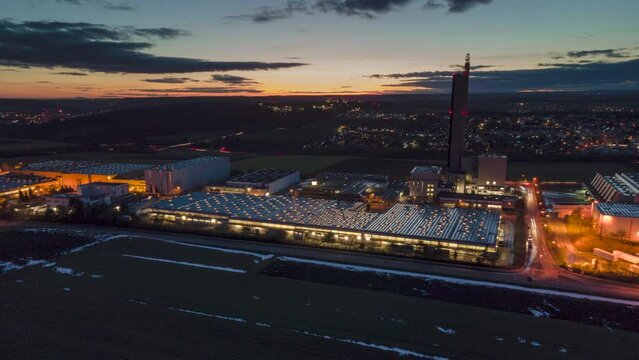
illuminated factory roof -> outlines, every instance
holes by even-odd
[[[422,206],[407,204],[397,204],[379,217],[367,227],[367,231],[400,234],[406,236],[424,238],[441,238],[463,242],[474,242],[488,244],[494,243],[497,235],[499,220],[499,214],[494,212],[453,208],[447,208],[432,206]]]
[[[411,174],[434,174],[438,175],[442,172],[442,168],[439,166],[416,166],[412,169]]]
[[[601,214],[619,217],[639,218],[639,205],[634,204],[616,203],[600,203],[602,202],[596,204],[597,208]]]
[[[222,159],[229,159],[225,157],[218,157],[202,156],[204,157],[199,157],[181,161],[175,162],[154,167],[154,169],[159,170],[164,170],[168,171],[180,169],[185,168],[192,166],[201,164]]]
[[[55,160],[30,164],[21,169],[23,170],[46,171],[64,173],[74,173],[98,175],[113,175],[122,174],[151,167],[153,165],[126,163],[100,163],[89,161]]]
[[[239,183],[264,184],[273,182],[287,176],[292,175],[299,172],[299,170],[289,169],[260,169],[246,174],[237,176],[228,180],[226,184],[235,183]]]
[[[37,176],[26,175],[12,174],[8,174],[0,176],[0,193],[4,193],[23,188],[27,186],[39,184],[49,182],[53,180],[45,177]]]
[[[152,209],[169,210],[226,216],[236,219],[254,220],[338,229],[348,231],[359,231],[383,234],[396,234],[402,236],[429,239],[437,239],[490,245],[495,243],[499,224],[499,214],[478,210],[448,208],[402,204],[395,205],[385,213],[372,213],[358,210],[363,207],[363,203],[280,196],[260,197],[241,194],[216,194],[194,193],[168,200],[160,201]]]
[[[29,164],[21,169],[24,170],[43,171],[60,172],[76,172],[81,169],[100,165],[100,163],[89,161],[58,160],[53,160],[49,161]]]
[[[145,169],[150,167],[153,165],[143,164],[119,163],[110,163],[106,164],[102,164],[86,168],[80,169],[79,172],[83,174],[109,175],[124,174],[133,171]]]

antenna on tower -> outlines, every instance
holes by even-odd
[[[466,56],[465,61],[466,59],[465,66],[465,71],[468,73],[470,69],[470,53],[467,53]]]

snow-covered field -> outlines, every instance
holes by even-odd
[[[331,335],[317,333],[312,331],[289,328],[277,327],[276,330],[282,330],[302,335],[321,338],[327,340],[351,344],[362,347],[370,348],[386,352],[393,353],[402,357],[407,357],[424,359],[443,360],[447,360],[447,358],[438,356],[430,355],[394,346],[382,345],[359,340],[339,337]],[[251,323],[246,319],[237,317],[214,314],[189,309],[181,308],[168,307],[169,310],[185,313],[193,315],[206,317],[246,324],[251,324],[258,327],[269,328],[274,328],[271,324],[260,322],[255,322]]]
[[[639,325],[631,319],[639,317],[639,302],[571,292],[521,286],[509,284],[402,271],[285,256],[281,256],[261,272],[274,276],[380,291],[436,300],[524,314],[534,317],[567,320],[614,329],[620,329],[639,332]]]
[[[488,287],[513,290],[529,293],[544,295],[548,295],[605,302],[639,307],[639,302],[635,301],[612,298],[571,292],[547,289],[535,288],[486,281],[465,279],[459,278],[436,275],[418,273],[354,265],[314,260],[284,256],[277,257],[278,260],[324,266],[344,270],[358,272],[365,272],[383,275],[387,275],[412,277],[424,280],[435,280],[455,284],[474,286]]]
[[[177,261],[168,259],[148,257],[128,254],[121,254],[125,257],[144,260],[154,262],[171,264],[175,265],[206,269],[213,270],[230,272],[237,273],[247,273],[246,270],[227,267],[222,267],[218,266],[201,264],[188,262],[184,261]]]
[[[102,243],[116,239],[129,237],[125,235],[116,235],[79,230],[54,228],[27,228],[16,231],[16,234],[25,234],[25,237],[29,236],[28,240],[32,240],[31,236],[40,235],[44,237],[39,239],[39,241],[45,241],[48,236],[52,242],[56,241],[56,236],[71,236],[77,238],[83,238],[87,239],[85,244],[56,252],[54,256],[63,256],[69,254],[81,252],[87,249]],[[36,265],[51,266],[48,260],[52,257],[50,255],[45,258],[34,258],[35,254],[31,256],[12,261],[0,261],[0,274],[12,271],[19,270]],[[61,269],[57,272],[64,273],[65,269]]]

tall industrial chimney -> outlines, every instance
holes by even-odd
[[[463,168],[462,164],[465,148],[465,131],[468,113],[468,106],[469,80],[470,64],[470,54],[467,54],[464,70],[453,74],[453,82],[451,102],[451,106],[449,111],[450,117],[449,144],[448,164],[449,172],[456,173],[461,172]]]

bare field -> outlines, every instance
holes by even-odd
[[[508,161],[508,180],[517,180],[526,179],[530,180],[534,177],[538,177],[542,181],[554,181],[589,182],[597,173],[601,173],[605,175],[612,175],[617,172],[631,172],[636,171],[635,167],[631,164],[611,162],[594,161],[590,162],[584,161],[559,161],[555,162],[549,161],[532,161],[528,162]]]
[[[305,175],[310,175],[343,161],[348,157],[338,156],[320,156],[288,155],[274,156],[260,156],[232,162],[232,169],[240,170],[245,172],[262,168],[298,169]]]
[[[121,238],[47,263],[8,273],[0,277],[0,347],[8,358],[113,358],[332,359],[391,359],[395,358],[510,359],[515,353],[520,359],[583,358],[628,358],[639,351],[639,334],[563,321],[395,294],[259,274],[263,269],[276,261],[273,255],[233,251],[138,238]]]
[[[444,166],[445,162],[436,160],[395,159],[387,158],[373,158],[353,157],[325,169],[323,171],[342,172],[369,173],[382,173],[397,178],[408,178],[411,171],[415,166],[424,166],[433,165]]]

